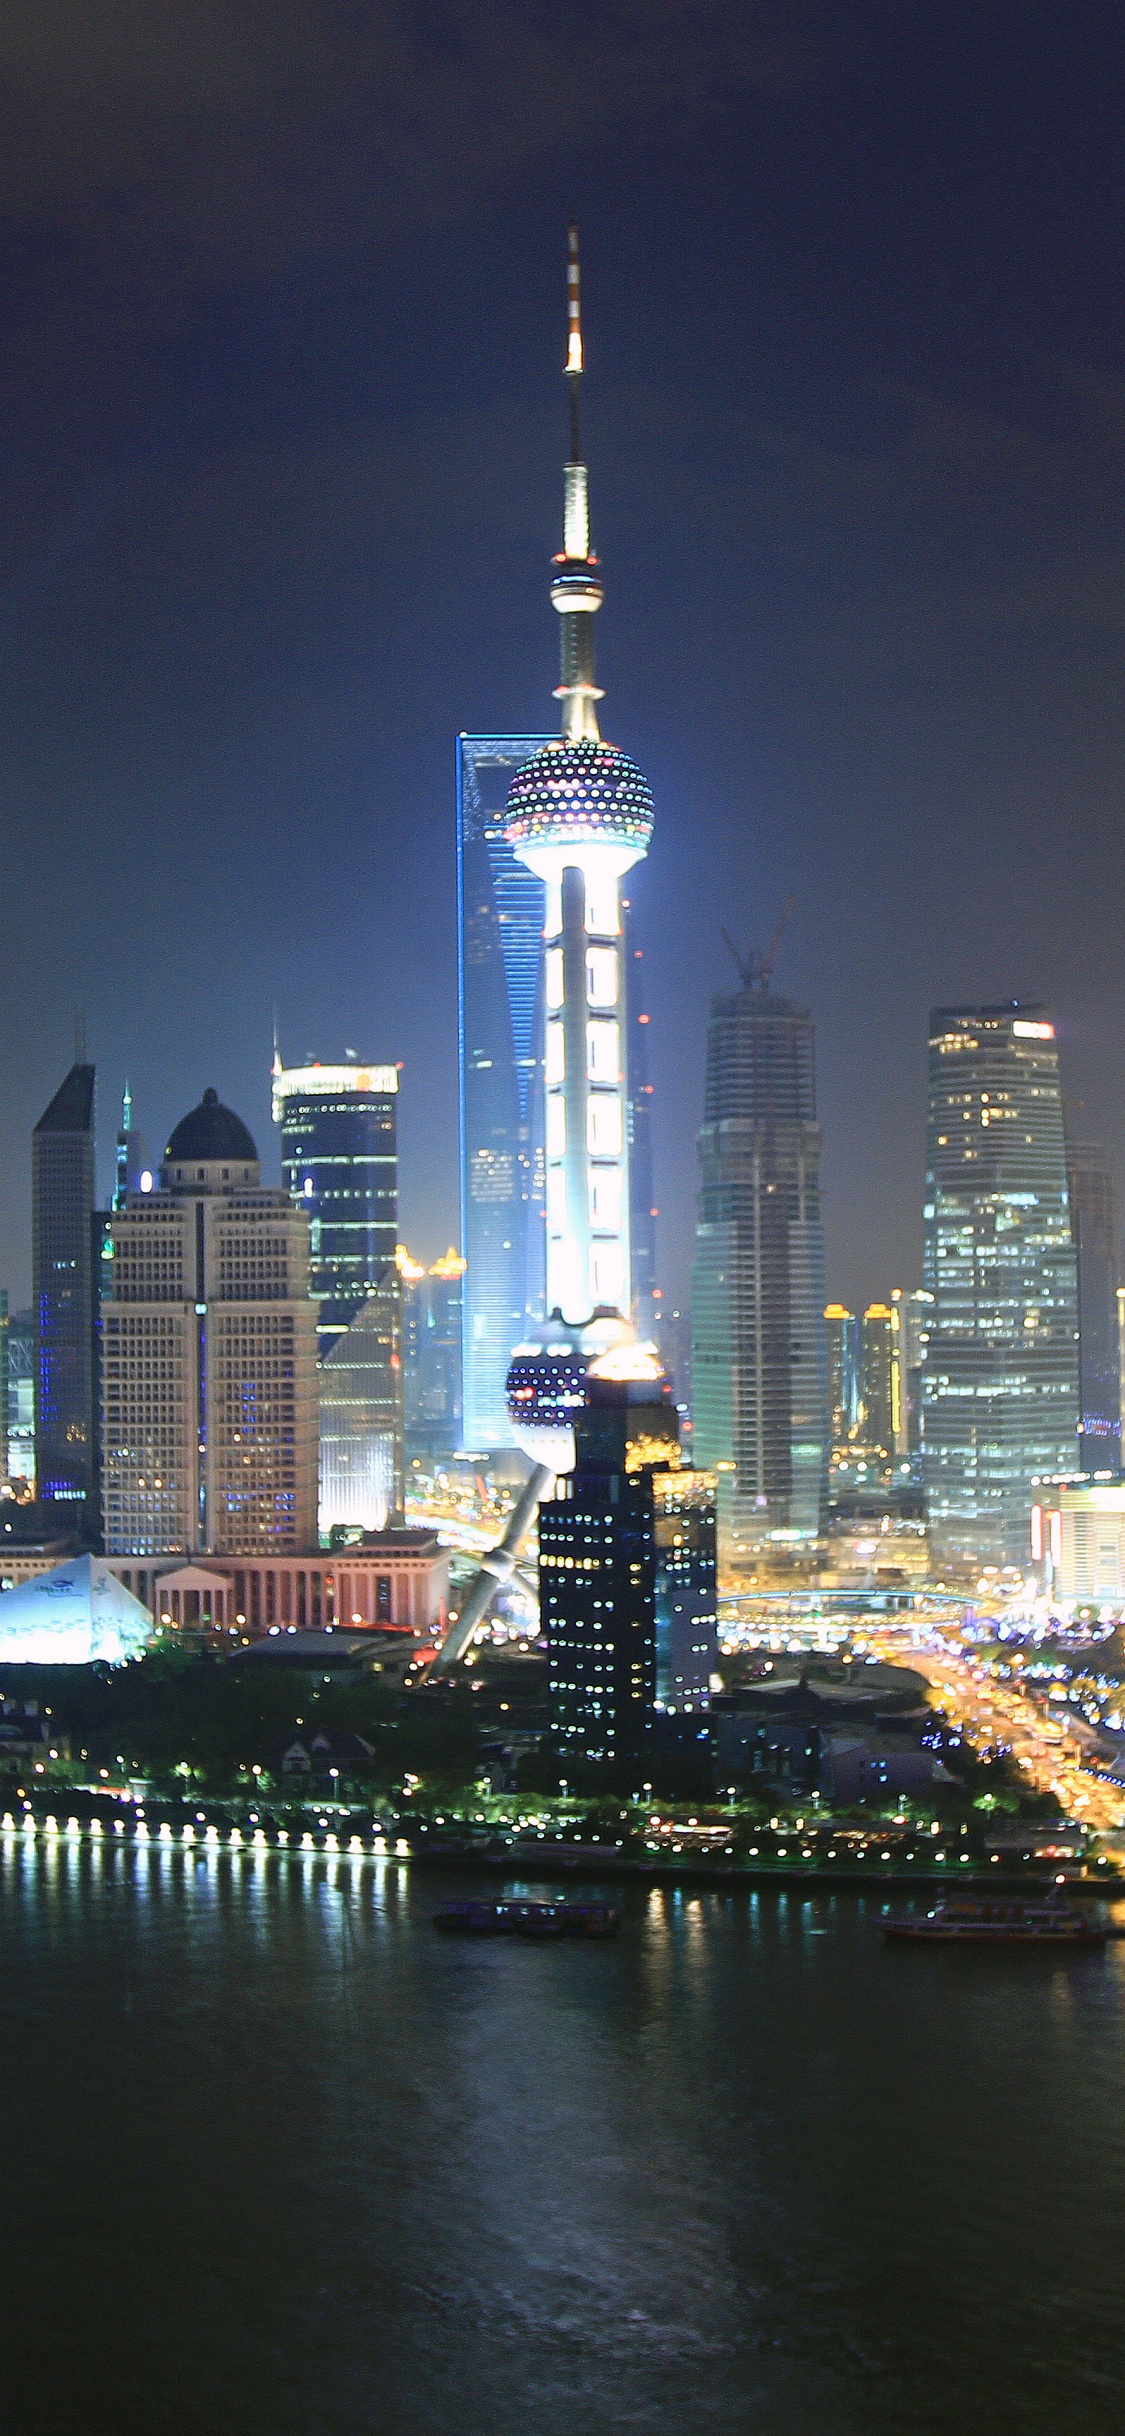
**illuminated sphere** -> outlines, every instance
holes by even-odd
[[[563,739],[540,748],[516,773],[509,787],[504,837],[513,848],[563,846],[599,842],[629,849],[635,857],[646,853],[653,828],[654,808],[651,790],[641,771],[627,755],[605,741]]]
[[[515,1348],[506,1380],[506,1401],[515,1444],[536,1463],[559,1475],[574,1469],[574,1417],[584,1407],[589,1354],[577,1337],[549,1323],[538,1340]]]

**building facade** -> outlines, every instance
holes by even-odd
[[[123,1557],[107,1560],[107,1569],[148,1608],[155,1621],[180,1627],[214,1626],[251,1635],[344,1628],[392,1628],[424,1637],[444,1629],[449,1591],[449,1558],[431,1531],[393,1528],[328,1553],[234,1559],[208,1555],[205,1563],[182,1564],[173,1558],[150,1564]]]
[[[1079,1468],[1086,1472],[1119,1469],[1121,1459],[1121,1410],[1114,1180],[1101,1146],[1066,1140],[1067,1181],[1077,1273],[1079,1355]]]
[[[658,1365],[636,1352],[632,1360],[595,1362],[586,1381],[586,1407],[575,1420],[576,1466],[539,1510],[540,1605],[547,1641],[552,1731],[565,1761],[637,1776],[644,1770],[657,1714],[706,1712],[716,1660],[715,1524],[714,1479],[680,1467],[677,1417],[668,1382]]]
[[[543,1147],[539,1089],[543,1050],[542,947],[544,892],[542,881],[519,861],[504,835],[507,788],[514,774],[549,738],[462,735],[457,750],[457,819],[462,1251],[466,1261],[462,1314],[463,1431],[466,1448],[483,1453],[510,1446],[504,1384],[511,1349],[543,1306]]]
[[[452,1457],[462,1447],[462,1326],[466,1263],[453,1247],[428,1270],[399,1246],[398,1262],[403,1295],[403,1359],[405,1406],[405,1435],[408,1454],[429,1461]]]
[[[318,1357],[323,1359],[394,1265],[397,1236],[397,1068],[348,1062],[285,1069],[276,1058],[272,1078],[273,1114],[281,1134],[282,1174],[285,1190],[309,1220],[309,1286],[317,1306]]]
[[[34,1309],[9,1315],[6,1338],[7,1392],[7,1450],[6,1475],[14,1494],[26,1500],[33,1496],[35,1485],[35,1398],[37,1333]]]
[[[663,1296],[657,1282],[657,1227],[653,1151],[653,1086],[650,1047],[650,1017],[645,986],[643,949],[636,943],[632,904],[624,899],[622,906],[629,1086],[626,1116],[628,1140],[631,1240],[632,1318],[637,1334],[644,1341],[657,1342],[660,1336]]]
[[[210,1090],[168,1139],[158,1190],[131,1195],[109,1221],[110,1258],[101,1301],[102,1498],[104,1539],[108,1554],[152,1555],[178,1549],[203,1553],[279,1555],[315,1546],[317,1461],[316,1310],[309,1293],[309,1224],[285,1192],[262,1188],[255,1144],[244,1125]]]
[[[825,1309],[825,1322],[830,1438],[833,1447],[844,1446],[857,1435],[860,1403],[859,1374],[859,1334],[857,1316],[840,1303],[829,1303]]]
[[[703,1126],[699,1138],[701,1182],[693,1294],[694,1455],[698,1464],[719,1474],[720,1520],[735,1560],[771,1545],[780,1550],[817,1539],[825,1521],[829,1443],[828,1385],[820,1179],[821,1134],[816,1118],[814,1029],[807,1007],[771,995],[767,981],[747,974],[739,993],[714,997],[709,1025]]]
[[[35,1398],[35,1467],[38,1499],[44,1504],[91,1510],[96,1474],[94,1367],[94,1236],[95,1161],[94,1110],[95,1069],[80,1061],[73,1066],[34,1129],[32,1149],[32,1277],[37,1336]]]
[[[402,1285],[396,1268],[384,1273],[384,1283],[368,1297],[349,1327],[337,1335],[318,1367],[319,1413],[319,1534],[324,1541],[339,1531],[383,1531],[392,1515],[401,1513],[404,1496],[404,1390]]]
[[[861,1414],[859,1432],[862,1441],[889,1459],[894,1453],[899,1432],[897,1411],[899,1382],[895,1359],[894,1316],[891,1304],[876,1302],[866,1306],[859,1327]]]
[[[1076,1480],[1035,1483],[1030,1518],[1030,1554],[1053,1601],[1106,1603],[1118,1606],[1125,1600],[1125,1481]]]
[[[930,1025],[927,1174],[924,1214],[925,1286],[933,1298],[923,1380],[923,1473],[932,1538],[938,1554],[972,1561],[1025,1562],[1033,1476],[1074,1470],[1077,1461],[1078,1389],[1077,1273],[1068,1197],[1058,1056],[1053,1025],[1043,1008],[1010,1003],[936,1009]]]

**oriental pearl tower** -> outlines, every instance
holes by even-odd
[[[632,760],[600,735],[592,621],[604,598],[599,563],[591,547],[588,472],[581,450],[580,389],[583,365],[578,234],[572,223],[568,236],[566,377],[569,391],[569,452],[564,471],[563,547],[552,562],[551,601],[559,617],[561,734],[520,766],[509,789],[503,833],[514,854],[544,882],[546,1308],[550,1318],[535,1342],[515,1348],[506,1387],[514,1440],[534,1465],[499,1546],[487,1555],[435,1660],[438,1673],[463,1658],[497,1588],[511,1577],[522,1540],[552,1479],[574,1467],[574,1418],[587,1402],[587,1378],[664,1381],[655,1347],[637,1344],[632,1330],[624,960],[620,880],[646,854],[654,822],[650,786]]]
[[[604,600],[598,561],[591,548],[588,473],[581,454],[579,396],[583,365],[577,229],[569,228],[567,381],[570,395],[570,451],[564,471],[563,551],[554,560],[550,599],[560,618],[562,734],[521,766],[510,786],[504,835],[514,854],[545,883],[545,1067],[546,1309],[574,1328],[597,1312],[629,1315],[631,1297],[621,878],[648,851],[654,807],[648,783],[628,756],[601,738],[596,710],[602,694],[594,680],[594,617]]]

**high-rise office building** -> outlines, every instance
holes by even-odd
[[[166,1146],[158,1190],[133,1194],[108,1221],[112,1258],[101,1301],[102,1503],[107,1553],[157,1554],[177,1549],[214,1554],[293,1554],[315,1546],[317,1461],[316,1308],[309,1294],[309,1222],[285,1192],[262,1188],[256,1146],[243,1123],[210,1090],[174,1130]]]
[[[860,1404],[859,1375],[859,1331],[857,1316],[840,1303],[829,1303],[824,1311],[825,1322],[830,1434],[832,1447],[842,1447],[857,1436]]]
[[[339,1527],[379,1529],[402,1502],[404,1467],[401,1284],[395,1261],[397,1234],[397,1068],[353,1061],[285,1069],[274,1053],[272,1111],[281,1133],[283,1183],[292,1201],[309,1219],[310,1287],[316,1307],[320,1397],[319,1532],[323,1540]]]
[[[70,1506],[91,1506],[95,1480],[93,1215],[95,1191],[94,1066],[76,1061],[34,1129],[32,1167],[32,1281],[37,1330],[35,1435],[37,1492],[40,1502]]]
[[[6,1350],[7,1368],[7,1449],[6,1472],[13,1494],[26,1500],[35,1493],[35,1400],[37,1333],[34,1309],[9,1315]]]
[[[458,739],[457,794],[462,1248],[466,1264],[462,1314],[463,1431],[466,1448],[484,1453],[511,1445],[504,1384],[511,1348],[543,1306],[543,1142],[540,1081],[543,1051],[542,950],[544,883],[519,860],[504,834],[508,785],[516,771],[550,740],[543,736],[463,736]]]
[[[907,1292],[897,1287],[891,1292],[892,1360],[892,1413],[895,1457],[914,1463],[920,1454],[922,1421],[922,1375],[932,1316],[933,1297],[924,1287]]]
[[[860,1393],[861,1409],[859,1432],[862,1442],[890,1458],[895,1451],[896,1433],[897,1381],[894,1366],[893,1310],[889,1304],[877,1302],[867,1306],[860,1321]]]
[[[284,1068],[276,1057],[273,1072],[273,1115],[281,1133],[282,1178],[288,1195],[310,1220],[310,1288],[317,1305],[318,1355],[323,1359],[394,1265],[397,1230],[397,1171],[396,1126],[398,1074],[394,1065],[372,1066],[353,1061]]]
[[[719,1473],[720,1519],[734,1558],[772,1544],[778,1552],[819,1536],[826,1508],[829,1430],[823,1239],[819,1173],[821,1137],[816,1118],[814,1027],[807,1008],[771,994],[767,975],[744,968],[740,992],[713,998],[708,1035],[704,1120],[699,1139],[701,1179],[693,1296],[694,1454],[698,1463]]]
[[[539,1511],[541,1617],[547,1635],[551,1725],[567,1761],[622,1770],[635,1782],[643,1773],[656,1714],[706,1711],[716,1654],[714,1479],[680,1467],[677,1417],[667,1378],[642,1348],[626,1346],[594,1362],[586,1379],[584,1408],[575,1415],[575,1467]]]
[[[1010,1003],[935,1009],[930,1026],[927,1173],[924,1213],[925,1285],[934,1302],[923,1376],[923,1474],[932,1539],[939,1555],[1019,1564],[1026,1559],[1032,1477],[1074,1470],[1077,1461],[1078,1373],[1076,1259],[1070,1223],[1058,1058],[1053,1025],[1043,1007]]]
[[[1079,1345],[1079,1466],[1083,1471],[1118,1470],[1121,1458],[1121,1406],[1117,1306],[1117,1264],[1113,1176],[1101,1147],[1067,1140],[1066,1160],[1072,1234],[1076,1253]]]
[[[319,1415],[319,1531],[322,1540],[329,1540],[334,1532],[379,1532],[402,1510],[404,1495],[404,1368],[402,1352],[403,1294],[397,1270],[387,1270],[382,1285],[369,1295],[349,1327],[336,1334],[318,1369]]]
[[[402,1281],[405,1430],[408,1453],[427,1459],[451,1457],[462,1445],[461,1402],[462,1318],[466,1263],[452,1246],[428,1271],[400,1246],[397,1258]]]
[[[656,1222],[652,1130],[653,1081],[649,1042],[650,1016],[646,1001],[643,952],[632,935],[632,906],[625,900],[622,907],[626,1005],[628,1096],[626,1115],[628,1141],[632,1262],[632,1319],[639,1338],[655,1342],[659,1337],[662,1297],[657,1285]]]

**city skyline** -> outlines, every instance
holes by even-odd
[[[52,155],[51,196],[6,267],[5,302],[27,341],[0,373],[6,462],[3,798],[20,853],[5,900],[1,1007],[14,1056],[0,1137],[0,1272],[25,1299],[26,1134],[62,1071],[74,1002],[89,1010],[91,1054],[115,1097],[127,1074],[150,1142],[209,1072],[267,1146],[265,1062],[275,1004],[292,1049],[403,1059],[404,1234],[434,1257],[456,1232],[455,918],[448,803],[448,736],[537,728],[552,654],[538,614],[541,539],[554,512],[555,245],[573,196],[592,275],[588,383],[603,548],[615,571],[601,659],[662,816],[636,905],[653,1021],[655,1159],[666,1283],[681,1300],[691,1240],[706,1001],[723,980],[719,923],[764,938],[790,892],[798,899],[777,983],[814,1008],[820,1033],[829,1287],[853,1306],[919,1274],[924,1026],[929,1004],[1039,997],[1055,1006],[1069,1086],[1121,1178],[1122,1128],[1112,1089],[1125,1029],[1111,911],[1122,875],[1117,294],[1122,225],[1110,163],[1120,65],[1096,8],[1072,34],[1065,76],[1051,29],[984,7],[945,51],[924,11],[912,37],[778,35],[768,66],[752,31],[737,47],[709,9],[687,34],[663,24],[636,91],[602,20],[590,56],[611,122],[523,110],[526,45],[505,47],[500,81],[511,125],[534,126],[534,154],[513,169],[503,136],[456,190],[440,171],[428,197],[344,219],[337,242],[294,218],[268,265],[242,222],[223,247],[170,156],[144,200],[155,254],[106,247],[106,191],[135,196],[142,158],[122,140],[96,193],[87,156]],[[168,936],[192,920],[225,966],[223,1006],[168,985]],[[66,1003],[36,1024],[44,904]],[[482,56],[471,39],[448,94],[479,94]],[[654,146],[648,116],[659,89],[682,96]],[[469,337],[465,258],[487,266]],[[269,94],[249,99],[252,174]],[[1063,852],[1066,891],[1041,883]]]

